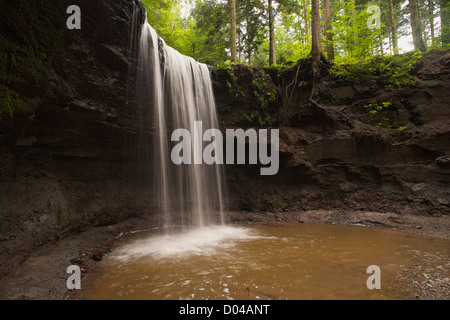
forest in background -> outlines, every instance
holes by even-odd
[[[228,67],[235,63],[259,66],[290,64],[311,55],[315,29],[319,28],[317,38],[324,57],[337,63],[355,62],[375,56],[389,56],[413,50],[420,51],[450,47],[450,0],[385,0],[377,1],[355,0],[143,0],[148,16],[148,21],[168,44],[182,53],[206,64],[221,67]],[[314,6],[320,5],[318,15],[314,16]],[[376,19],[378,13],[380,18],[378,26]],[[414,47],[406,45],[413,42]],[[373,6],[379,6],[378,11]]]

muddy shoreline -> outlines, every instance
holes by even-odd
[[[46,246],[26,258],[24,262],[11,273],[0,279],[0,300],[72,300],[83,299],[83,291],[89,288],[95,280],[103,257],[112,251],[122,236],[128,232],[145,229],[152,228],[154,220],[142,217],[127,220],[114,225],[97,227],[61,240],[57,243]],[[338,210],[320,210],[316,211],[267,213],[239,212],[232,212],[228,214],[228,224],[269,224],[292,223],[355,225],[374,228],[390,228],[420,236],[450,240],[450,218],[446,216],[412,216],[374,212],[361,212]],[[400,299],[437,300],[450,300],[450,285],[449,278],[450,266],[448,261],[442,261],[438,266],[426,262],[419,266],[406,266],[398,276],[409,284],[402,289],[404,296]],[[69,276],[66,272],[67,267],[73,264],[78,265],[81,270],[82,290],[67,290],[66,281]]]

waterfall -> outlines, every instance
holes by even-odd
[[[176,165],[172,163],[170,152],[175,143],[171,141],[171,133],[177,129],[186,129],[194,133],[194,121],[202,121],[203,130],[219,128],[218,123],[210,73],[208,66],[182,54],[167,45],[148,23],[143,23],[140,36],[137,60],[136,94],[139,125],[141,129],[140,144],[143,154],[142,159],[153,166],[152,175],[156,210],[161,214],[160,224],[165,226],[182,225],[186,227],[201,227],[224,222],[224,177],[223,166],[202,164]],[[153,136],[152,141],[147,137]]]

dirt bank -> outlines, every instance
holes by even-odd
[[[98,275],[97,271],[103,257],[113,250],[116,243],[120,240],[121,236],[129,232],[152,227],[153,221],[142,218],[135,218],[110,226],[98,227],[62,240],[53,245],[45,246],[26,259],[24,263],[9,274],[0,280],[0,299],[33,299],[70,300],[83,298],[83,291],[89,288]],[[354,212],[319,210],[313,211],[278,213],[264,213],[234,212],[229,214],[229,223],[247,224],[252,223],[276,224],[286,222],[340,224],[357,225],[376,228],[391,228],[417,235],[445,239],[450,239],[450,220],[449,216],[437,217],[409,216],[372,212]],[[398,276],[407,286],[400,288],[404,295],[402,299],[450,299],[449,267],[447,261],[437,261],[424,258],[422,265],[406,266]],[[66,281],[69,276],[66,272],[67,267],[73,264],[80,266],[82,275],[82,290],[67,290]]]

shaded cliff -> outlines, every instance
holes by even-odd
[[[133,63],[130,47],[133,23],[142,23],[146,14],[140,1],[94,1],[80,0],[76,1],[1,1],[2,81],[1,97],[13,96],[14,117],[3,114],[0,126],[0,274],[7,272],[34,250],[69,234],[94,226],[114,223],[128,217],[147,212],[151,198],[142,196],[144,204],[139,203],[141,194],[136,189],[136,126],[132,111],[132,95],[126,81],[132,82],[129,65]],[[66,7],[76,4],[82,9],[81,30],[67,30],[66,25]]]

